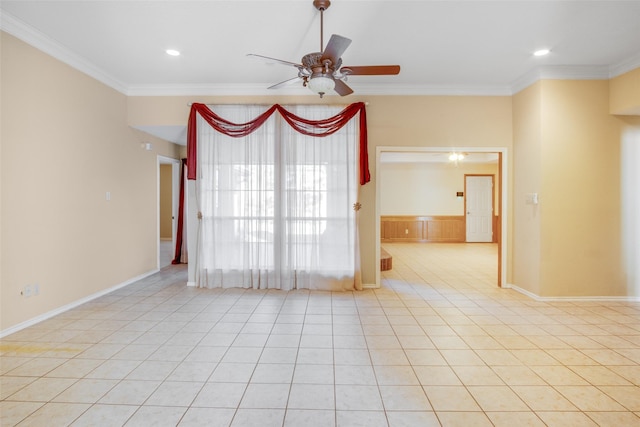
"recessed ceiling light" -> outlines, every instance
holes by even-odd
[[[542,49],[538,50],[533,53],[535,57],[536,56],[544,56],[550,53],[550,49]]]
[[[180,54],[181,53],[177,50],[173,49],[167,49],[166,52],[168,55],[173,56],[179,56]]]

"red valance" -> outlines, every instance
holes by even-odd
[[[200,114],[205,120],[210,125],[217,131],[231,137],[245,137],[260,127],[274,112],[278,111],[288,124],[299,133],[310,136],[325,137],[338,131],[359,112],[359,119],[360,155],[359,161],[360,177],[360,184],[363,185],[370,181],[370,175],[368,165],[367,138],[366,111],[364,102],[352,103],[335,116],[320,120],[308,120],[295,115],[285,109],[280,104],[275,104],[262,114],[250,122],[239,124],[232,123],[217,115],[204,104],[198,103],[192,104],[188,122],[187,147],[188,180],[195,180],[197,175],[197,125],[196,114]]]

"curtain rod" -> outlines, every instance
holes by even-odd
[[[209,105],[246,105],[267,106],[271,106],[275,104],[273,103],[268,104],[266,103],[260,103],[254,104],[256,103],[246,104],[218,104],[204,103],[202,104]],[[351,104],[351,103],[347,104],[292,104],[295,105],[319,105],[326,106],[341,107],[345,107]],[[187,106],[190,107],[194,104],[192,103],[187,103]],[[365,106],[369,106],[369,102],[364,102]],[[275,103],[278,104],[280,103]]]

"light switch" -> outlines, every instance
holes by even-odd
[[[105,199],[106,197],[106,201],[110,201],[111,199],[111,195],[110,191],[107,191],[106,194]]]

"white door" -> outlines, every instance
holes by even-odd
[[[466,195],[465,199],[466,233],[466,242],[493,242],[493,175],[485,176],[465,176],[465,189]]]

